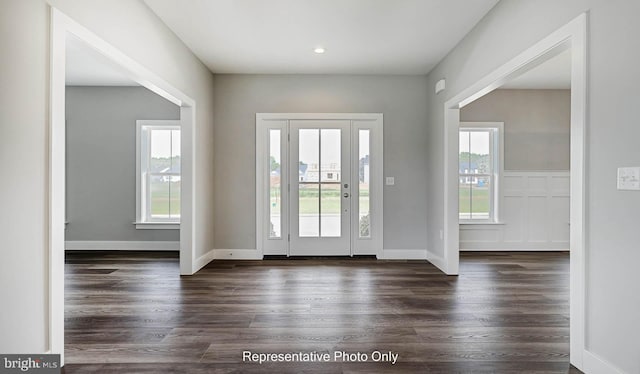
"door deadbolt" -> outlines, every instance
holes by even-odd
[[[343,197],[344,195],[344,198],[348,198],[349,197],[349,193],[344,193]]]

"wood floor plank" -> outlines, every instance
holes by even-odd
[[[178,255],[170,252],[67,253],[65,283],[65,373],[427,373],[580,373],[568,363],[569,337],[569,256],[560,252],[531,252],[461,253],[460,276],[447,276],[425,261],[380,261],[370,258],[277,258],[260,261],[214,261],[192,277],[180,277]],[[256,353],[319,352],[355,352],[392,351],[400,355],[395,366],[387,362],[259,363],[241,361],[245,349]]]

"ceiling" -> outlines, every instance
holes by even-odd
[[[425,74],[437,64],[446,54],[497,1],[437,0],[396,0],[392,2],[385,0],[326,0],[322,1],[302,0],[237,0],[195,1],[190,8],[177,7],[181,2],[173,0],[145,0],[215,73],[272,73],[407,74]],[[139,84],[127,77],[118,66],[79,39],[69,35],[67,39],[66,62],[66,84],[72,86],[138,86]],[[570,89],[571,77],[571,53],[568,49],[499,88],[506,89]],[[453,10],[462,8],[462,3],[474,3],[473,11],[461,11],[471,26],[465,27],[459,24],[460,16],[453,17],[455,30],[445,33],[430,31],[437,28],[435,19],[442,19]],[[320,44],[326,48],[326,54],[316,55],[312,49]],[[412,17],[418,13],[430,14],[422,22],[412,22],[422,17]],[[292,20],[304,18],[309,27]],[[207,14],[215,14],[209,22],[204,22]],[[187,23],[180,20],[192,16],[194,21]],[[331,21],[323,25],[323,13]],[[286,38],[278,37],[280,33],[291,35]],[[283,17],[290,22],[275,22]],[[381,26],[384,17],[391,19]],[[363,7],[365,2],[376,6]],[[315,14],[306,19],[303,14]],[[330,18],[329,13],[337,13]]]
[[[499,0],[229,0],[144,0],[147,4],[205,64],[213,73],[244,73],[369,74],[427,74],[461,40]],[[319,45],[326,49],[325,54],[317,54],[313,51]]]
[[[118,68],[105,57],[80,40],[68,34],[66,41],[66,86],[138,86],[138,84],[119,71]]]
[[[529,71],[500,87],[502,89],[571,89],[571,50],[569,49],[552,58],[533,69]]]

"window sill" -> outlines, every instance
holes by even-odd
[[[148,229],[155,230],[159,229],[172,230],[180,230],[180,222],[133,222],[137,229]]]
[[[504,222],[488,221],[481,221],[477,222],[469,221],[460,221],[459,224],[462,225],[505,225],[505,223]]]

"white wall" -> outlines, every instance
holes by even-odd
[[[384,113],[384,176],[395,176],[395,185],[384,187],[384,250],[421,250],[426,258],[426,236],[425,232],[427,207],[425,201],[427,177],[422,161],[427,158],[426,141],[426,112],[424,103],[427,97],[425,76],[364,76],[342,75],[216,75],[215,128],[215,235],[216,249],[256,249],[255,223],[255,113],[323,113]]]
[[[569,217],[570,181],[569,172],[552,172],[506,171],[502,178],[500,213],[500,224],[460,224],[460,250],[569,250]]]
[[[44,352],[46,348],[47,271],[48,267],[46,252],[47,244],[46,195],[47,171],[47,106],[48,22],[46,6],[43,2],[14,0],[1,2],[0,11],[0,110],[0,162],[5,166],[0,191],[0,204],[4,212],[0,216],[0,299],[2,303],[0,310],[0,351],[7,353]]]
[[[213,217],[212,190],[213,128],[213,76],[173,33],[141,2],[126,0],[97,0],[88,2],[81,0],[3,0],[0,4],[0,75],[0,152],[2,165],[16,165],[5,168],[4,177],[10,183],[3,183],[0,203],[4,212],[1,216],[0,279],[1,283],[0,298],[4,302],[0,311],[0,352],[8,353],[43,352],[47,350],[48,238],[48,174],[49,46],[49,2],[53,5],[185,93],[196,101],[196,158],[195,171],[196,199],[199,207],[195,230],[196,257],[210,250],[213,245],[212,221]]]
[[[616,191],[616,168],[625,165],[640,165],[638,113],[637,94],[640,71],[637,67],[640,52],[635,47],[640,28],[637,17],[640,12],[640,2],[617,0],[569,0],[560,2],[553,0],[502,0],[428,76],[429,139],[427,169],[430,176],[428,200],[428,248],[436,255],[443,255],[443,244],[437,233],[443,228],[443,199],[444,155],[443,144],[444,102],[583,12],[589,9],[589,83],[586,158],[587,176],[586,192],[587,196],[587,291],[586,328],[587,350],[626,373],[640,373],[640,346],[637,338],[640,334],[640,300],[636,287],[640,283],[638,239],[638,213],[640,209],[640,193]],[[439,95],[432,94],[435,83],[442,78],[447,78],[447,90]]]

